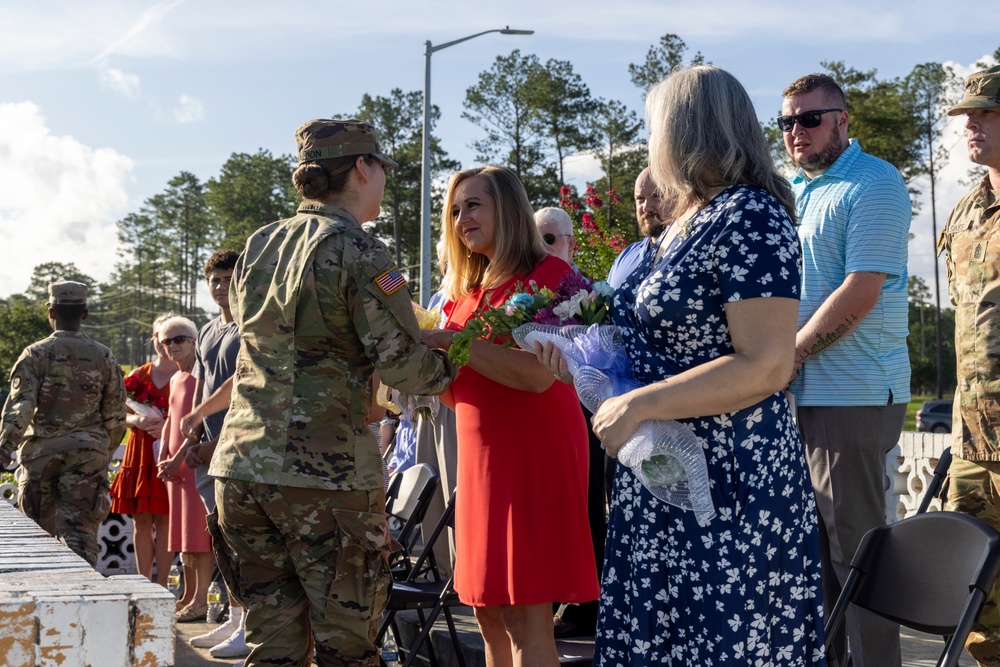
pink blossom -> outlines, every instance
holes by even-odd
[[[563,197],[567,197],[571,192],[570,188],[566,186],[561,186],[560,191],[560,195]]]
[[[512,316],[518,311],[517,307],[511,304],[508,304],[505,309],[505,314],[508,316]]]
[[[592,233],[597,231],[598,229],[594,221],[593,215],[589,213],[583,213],[581,220],[581,224],[584,230]]]

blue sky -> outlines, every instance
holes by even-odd
[[[831,4],[718,0],[714,2],[621,0],[617,3],[509,0],[494,4],[450,1],[392,0],[362,3],[242,0],[148,2],[137,0],[56,0],[44,3],[5,3],[0,25],[0,297],[26,289],[33,266],[46,261],[72,261],[97,279],[106,279],[117,261],[114,224],[183,169],[208,180],[233,152],[291,153],[294,129],[305,120],[356,109],[363,94],[386,95],[393,88],[423,90],[425,40],[438,44],[481,31],[506,26],[535,30],[534,36],[486,35],[433,55],[432,101],[443,111],[437,132],[446,150],[466,167],[475,163],[470,145],[482,132],[461,117],[464,92],[497,56],[517,48],[540,57],[570,60],[595,96],[619,99],[641,113],[641,99],[626,73],[665,32],[679,34],[694,51],[735,74],[751,92],[761,118],[772,116],[780,106],[780,90],[797,76],[820,69],[819,61],[839,59],[858,69],[876,68],[883,77],[902,76],[919,62],[950,62],[962,73],[999,46],[1000,3],[982,3],[962,14],[937,1],[896,2],[847,0]],[[928,205],[912,225],[909,271],[930,280],[933,272]],[[969,165],[958,134],[948,139],[957,149],[947,169],[938,206],[940,222],[965,190],[956,182]],[[572,160],[567,171],[579,185],[599,174],[586,156]]]

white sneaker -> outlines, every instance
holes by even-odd
[[[246,657],[250,652],[250,648],[245,641],[245,633],[242,623],[238,630],[234,632],[224,641],[210,649],[209,654],[214,658],[235,658]]]
[[[189,642],[194,648],[211,648],[230,637],[241,625],[241,618],[236,618],[231,614],[230,618],[224,623],[217,627],[209,633],[191,638]]]

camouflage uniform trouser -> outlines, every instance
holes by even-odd
[[[365,491],[330,491],[280,486],[229,479],[216,480],[217,508],[207,517],[218,564],[233,597],[247,609],[245,641],[253,647],[245,666],[310,665],[315,640],[316,662],[321,667],[347,666],[378,666],[378,651],[374,643],[379,619],[386,602],[391,578],[387,562],[391,540],[386,522],[384,489]]]
[[[97,564],[100,548],[97,536],[100,525],[107,518],[110,507],[108,469],[109,456],[104,452],[88,449],[70,449],[41,456],[22,463],[16,472],[19,491],[19,509],[49,534],[60,538],[72,550],[93,566]]]
[[[955,456],[949,470],[945,506],[945,510],[961,512],[974,517],[1000,531],[1000,462],[972,461],[961,459]],[[1000,580],[998,580],[986,601],[979,618],[966,642],[966,651],[984,667],[1000,666],[1000,612],[997,602],[1000,597]]]

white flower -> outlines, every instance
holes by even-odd
[[[553,313],[563,321],[569,320],[575,317],[581,317],[583,305],[585,301],[589,300],[589,296],[588,292],[584,290],[580,290],[570,298],[553,308]]]

